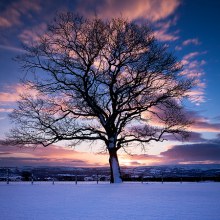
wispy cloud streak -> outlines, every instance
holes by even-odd
[[[0,28],[6,28],[11,27],[15,25],[21,25],[22,23],[22,16],[24,16],[24,15],[30,19],[32,18],[31,12],[39,12],[41,9],[39,2],[40,1],[34,1],[20,0],[16,0],[18,1],[13,1],[7,5],[6,9],[0,13]]]
[[[183,57],[182,61],[181,61],[184,67],[183,72],[182,70],[181,75],[183,75],[192,80],[194,80],[195,86],[195,88],[191,91],[188,93],[190,101],[198,105],[204,102],[205,102],[205,92],[206,84],[204,80],[203,81],[203,77],[205,74],[203,67],[206,63],[207,62],[203,59],[198,60],[197,57],[203,55],[207,52],[199,52],[195,51],[187,54]]]

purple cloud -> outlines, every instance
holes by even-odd
[[[206,139],[202,138],[202,134],[200,133],[194,132],[190,132],[189,136],[186,141],[189,142],[206,142]],[[173,136],[175,135],[167,134],[169,135],[165,135],[164,137],[166,140],[173,141],[182,141],[181,137],[180,137],[177,135]]]
[[[198,143],[198,144],[178,145],[177,145],[166,151],[161,153],[161,155],[165,157],[165,159],[171,161],[175,161],[179,163],[187,162],[192,163],[206,163],[204,162],[211,163],[219,163],[220,161],[220,144],[212,143]]]
[[[25,157],[1,157],[0,160],[0,165],[3,166],[70,166],[87,167],[92,165],[88,163],[84,160],[74,160],[62,158],[58,159],[41,158]]]
[[[197,112],[193,111],[188,111],[187,113],[190,118],[193,122],[193,123],[190,128],[191,131],[198,132],[220,132],[220,124],[219,122],[215,123],[211,122],[210,120],[205,117],[200,116]]]

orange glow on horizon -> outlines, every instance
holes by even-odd
[[[39,166],[62,166],[85,167],[98,167],[109,166],[108,161],[109,157],[108,153],[103,154],[99,154],[91,152],[83,152],[77,151],[71,148],[63,147],[53,145],[45,148],[43,147],[38,147],[34,149],[29,147],[18,148],[13,146],[7,147],[7,151],[0,157],[3,159],[9,159],[14,166],[34,165]],[[150,165],[157,164],[161,161],[159,157],[155,156],[143,157],[145,156],[139,155],[132,156],[125,154],[120,154],[118,155],[120,166],[145,166]],[[0,146],[0,152],[4,151],[3,147]],[[1,163],[3,162],[5,160],[2,160]]]

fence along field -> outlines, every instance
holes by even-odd
[[[80,183],[86,182],[103,183],[110,183],[110,171],[106,168],[75,168],[67,167],[69,168],[55,167],[42,167],[38,168],[28,167],[24,168],[10,167],[0,167],[0,181],[8,184],[11,182],[28,182],[32,183],[42,181],[47,182],[51,182],[55,185],[55,182],[74,182],[75,184]],[[126,167],[122,169],[122,176],[123,182],[162,182],[160,183],[169,182],[196,182],[211,181],[220,182],[220,165],[205,170],[204,167],[199,169],[186,169],[174,167],[169,168],[165,167],[158,167],[136,168],[126,168]]]

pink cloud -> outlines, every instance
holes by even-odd
[[[200,43],[198,39],[196,38],[192,38],[194,39],[190,39],[183,41],[182,45],[185,46],[187,46],[191,44],[195,45],[199,45]]]
[[[180,0],[168,0],[170,1],[164,0],[135,0],[137,1],[129,0],[123,0],[119,1],[115,0],[106,0],[100,1],[98,5],[96,0],[92,0],[88,1],[86,0],[82,0],[78,6],[78,11],[86,16],[94,16],[95,11],[99,17],[106,18],[117,17],[121,15],[131,20],[142,18],[147,19],[154,22],[167,17],[174,13],[174,12],[180,4]]]
[[[47,25],[44,23],[42,23],[38,25],[28,29],[23,30],[21,33],[20,35],[19,33],[19,38],[24,44],[28,45],[33,44],[38,42],[40,38],[39,36],[43,36],[43,35],[45,32],[47,28]]]
[[[179,51],[183,49],[183,47],[190,45],[195,45],[196,46],[201,44],[201,42],[196,38],[191,38],[193,39],[188,39],[184,41],[179,45],[175,47],[175,50]]]
[[[12,112],[13,110],[14,109],[6,108],[0,108],[0,112]]]
[[[189,61],[190,59],[194,58],[200,54],[199,52],[192,52],[188,54],[183,57],[183,60]]]
[[[4,87],[2,92],[0,92],[0,102],[15,102],[19,100],[20,96],[20,94],[22,94],[26,92],[27,90],[26,86],[21,84],[16,84],[14,85],[6,86]],[[34,92],[33,93],[34,95]]]
[[[185,115],[188,120],[192,121],[192,123],[187,129],[188,131],[193,132],[216,132],[220,133],[220,123],[218,122],[212,123],[209,119],[204,117],[200,115],[196,112],[192,111],[185,111]],[[149,123],[150,125],[157,126],[163,126],[163,123],[155,117],[149,113],[148,114],[147,112],[142,115],[143,118],[148,119],[150,118]],[[158,114],[163,117],[163,112],[159,109],[152,109]],[[194,100],[197,101],[203,102],[205,100]],[[198,98],[198,96],[195,96],[195,98]],[[218,118],[217,120],[219,120]],[[170,138],[169,139],[170,141]]]
[[[176,17],[174,20],[164,21],[162,21],[156,24],[155,27],[156,25],[156,30],[154,32],[156,38],[160,41],[174,41],[178,39],[180,37],[176,34],[178,34],[178,31],[174,32],[171,32],[170,34],[169,29],[170,27],[176,24]]]
[[[0,17],[0,27],[10,27],[11,26],[11,22],[7,19],[3,17]]]
[[[0,161],[0,165],[4,165],[10,162],[15,166],[28,165],[36,165],[40,166],[44,165],[61,166],[82,166],[80,167],[103,166],[108,165],[108,154],[94,154],[86,152],[80,152],[73,149],[69,147],[67,147],[52,145],[45,148],[45,147],[40,146],[36,148],[26,147],[22,147],[22,148],[14,146],[4,146],[0,145],[0,152],[1,156]]]
[[[155,33],[155,37],[160,41],[174,41],[178,39],[179,37],[174,34],[168,33],[168,30],[164,28],[161,29],[154,32]]]
[[[42,9],[41,8],[39,4],[39,1],[34,1],[20,0],[18,1],[12,1],[12,3],[8,5],[4,11],[0,14],[0,27],[10,27],[14,25],[18,25],[22,23],[21,17],[24,16],[28,17],[30,20],[31,16],[30,11],[38,12]]]
[[[220,123],[211,123],[208,121],[205,122],[195,121],[194,124],[193,123],[190,127],[190,131],[191,130],[199,132],[220,132]]]
[[[15,92],[16,93],[2,92],[0,94],[0,101],[3,102],[13,102],[17,101],[19,97],[17,93]]]
[[[204,117],[200,115],[197,112],[191,111],[186,112],[186,113],[191,121],[193,121],[193,123],[190,127],[189,129],[190,131],[199,132],[220,132],[220,123],[214,123],[209,120],[209,119]]]
[[[189,100],[193,103],[197,104],[198,106],[200,103],[204,103],[205,102],[205,98],[204,91],[202,90],[193,90],[187,93],[188,97],[189,95]]]

